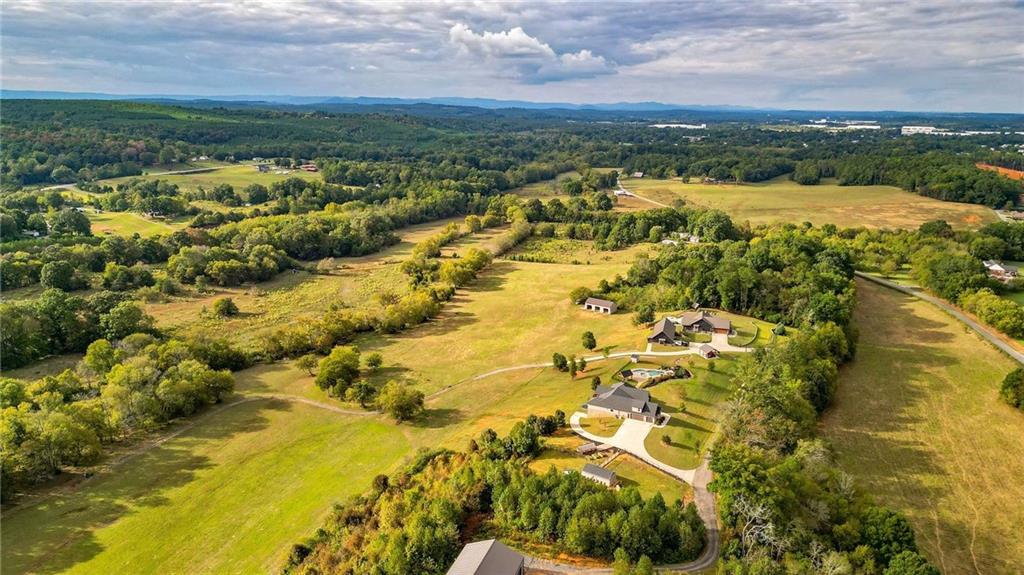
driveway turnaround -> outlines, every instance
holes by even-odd
[[[573,431],[578,435],[594,442],[613,446],[676,478],[689,484],[693,485],[697,469],[679,469],[662,462],[656,459],[647,452],[644,442],[650,431],[655,428],[654,424],[626,418],[612,437],[601,437],[588,432],[581,427],[580,420],[587,415],[582,412],[575,412],[570,419],[570,424]]]

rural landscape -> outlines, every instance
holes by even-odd
[[[46,55],[35,42],[70,24],[54,13],[49,33],[28,23],[37,6],[6,4],[0,128],[0,574],[54,574],[523,575],[528,574],[913,575],[1020,574],[1024,556],[1024,145],[1024,106],[962,85],[965,112],[857,111],[859,101],[757,100],[744,105],[673,105],[651,101],[656,84],[625,84],[631,103],[609,104],[562,89],[629,75],[667,41],[656,33],[614,58],[551,35],[545,43],[518,26],[472,23],[488,10],[541,30],[569,20],[585,28],[641,17],[627,5],[409,5],[394,29],[352,24],[365,48],[388,34],[410,46],[392,63],[425,97],[374,88],[389,97],[316,97],[314,80],[289,77],[291,88],[267,89],[246,75],[259,68],[276,77],[278,50],[341,50],[340,45],[287,28],[315,5],[258,4],[275,43],[264,60],[222,68],[242,86],[227,92],[192,58],[119,63],[142,75],[149,66],[182,76],[143,91],[79,82],[70,60],[53,60],[69,76],[60,82],[33,80],[23,62]],[[454,75],[439,89],[407,65],[430,68],[420,50],[455,64],[503,65],[491,80],[523,98],[469,90]],[[216,26],[206,18],[181,37],[174,5],[157,3],[140,21],[154,50],[169,38],[190,45]],[[69,3],[66,12],[95,20],[79,35],[97,63],[111,57],[112,7]],[[694,5],[694,17],[718,27],[715,14],[730,14],[752,34],[777,14],[769,3],[742,14],[727,4]],[[411,40],[436,17],[444,36],[440,52]],[[974,19],[935,21],[952,35],[999,12],[995,5]],[[201,41],[229,48],[270,40],[258,34]],[[352,17],[379,20],[385,7],[351,4]],[[662,25],[645,18],[624,25],[638,35]],[[352,64],[345,74],[394,73],[385,69]],[[884,108],[865,98],[863,109],[914,109],[914,101]],[[667,83],[697,97],[712,87]],[[235,6],[214,2],[202,9],[222,16]],[[249,91],[303,96],[228,96]],[[851,3],[837,17],[859,21]]]

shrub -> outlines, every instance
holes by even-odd
[[[1000,396],[1005,402],[1014,407],[1024,410],[1024,368],[1017,368],[1009,373],[1003,380],[1000,390]]]
[[[218,298],[213,304],[213,310],[216,315],[222,317],[228,317],[237,315],[239,312],[238,306],[233,302],[232,298]]]

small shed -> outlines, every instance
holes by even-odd
[[[612,471],[589,463],[585,464],[581,472],[582,476],[586,478],[608,487],[615,487],[618,483],[617,475]]]
[[[699,354],[706,359],[711,359],[715,358],[719,356],[719,351],[715,348],[709,344],[702,344],[698,349]]]

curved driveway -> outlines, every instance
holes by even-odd
[[[647,452],[644,442],[647,435],[656,426],[627,418],[612,437],[600,437],[585,431],[578,422],[585,414],[576,411],[570,418],[572,431],[589,440],[610,445],[630,454],[677,479],[692,485],[695,505],[706,528],[707,539],[704,551],[696,560],[684,563],[660,565],[655,568],[660,572],[686,572],[699,571],[711,567],[716,563],[719,553],[719,536],[717,510],[714,496],[707,488],[712,478],[709,466],[710,452],[706,452],[700,468],[686,470],[672,467],[654,458]],[[580,567],[535,557],[527,557],[526,566],[536,571],[564,574],[595,575],[608,575],[614,571],[609,567]]]

